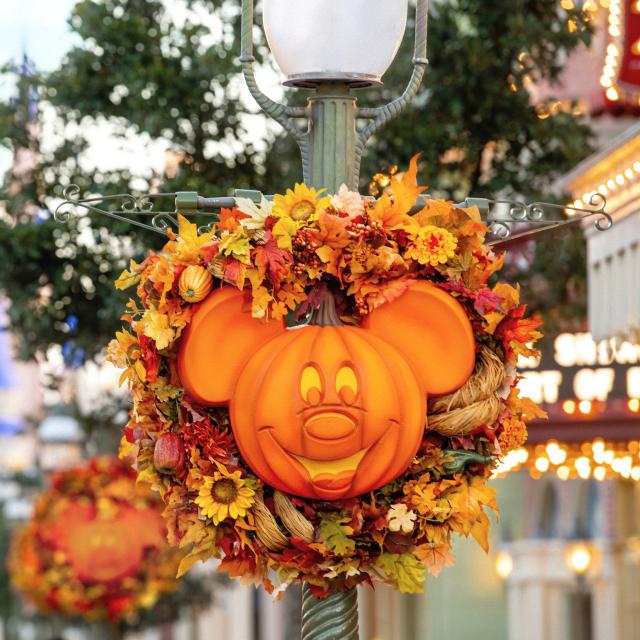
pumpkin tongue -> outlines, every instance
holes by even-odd
[[[309,325],[324,327],[330,327],[343,326],[344,324],[337,313],[334,295],[328,291],[327,291],[322,299],[319,307],[312,312]]]

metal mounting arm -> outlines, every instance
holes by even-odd
[[[263,112],[277,122],[301,145],[303,138],[303,132],[291,118],[307,117],[306,110],[302,107],[291,107],[274,101],[261,91],[256,81],[254,68],[255,58],[253,54],[254,1],[255,0],[243,0],[242,7],[241,32],[241,53],[240,60],[245,81],[252,96],[256,101]]]

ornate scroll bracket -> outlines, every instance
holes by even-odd
[[[208,198],[200,196],[195,192],[153,193],[140,195],[124,194],[80,196],[80,188],[73,184],[66,187],[63,192],[63,200],[54,210],[54,220],[65,224],[72,214],[86,213],[96,214],[133,225],[146,230],[166,236],[167,229],[178,229],[177,212],[186,215],[203,215],[211,217],[212,224],[218,219],[217,210],[235,207],[236,197],[243,197],[259,202],[262,195],[258,191],[237,190],[234,197],[218,197]],[[172,211],[156,209],[156,203],[171,198],[174,207]]]
[[[490,229],[494,239],[488,241],[488,245],[496,245],[537,234],[552,229],[581,222],[588,218],[596,217],[594,225],[598,231],[606,231],[614,225],[611,214],[606,211],[606,197],[602,194],[597,192],[591,195],[587,207],[583,208],[552,203],[540,202],[527,203],[509,200],[494,200],[470,197],[457,205],[462,207],[477,206],[485,223]]]
[[[187,216],[196,215],[207,216],[211,221],[201,229],[208,230],[218,218],[217,212],[223,208],[234,208],[237,198],[248,198],[259,204],[264,195],[258,191],[237,189],[233,197],[203,197],[194,192],[156,193],[136,196],[130,194],[98,195],[81,197],[78,185],[69,185],[63,192],[64,200],[55,208],[54,217],[56,221],[66,223],[72,213],[83,211],[90,214],[98,214],[117,220],[166,236],[167,229],[178,229],[177,213]],[[513,200],[494,200],[470,197],[455,206],[467,208],[475,205],[479,209],[483,222],[490,228],[493,238],[488,240],[488,244],[494,246],[595,217],[595,229],[604,232],[613,226],[612,216],[606,210],[606,199],[601,193],[594,193],[585,208],[542,202],[527,203]],[[156,202],[171,198],[175,209],[171,211],[155,209]],[[429,197],[421,196],[411,212],[416,213],[422,209]]]

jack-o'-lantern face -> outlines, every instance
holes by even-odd
[[[424,434],[427,394],[449,393],[463,384],[474,368],[474,336],[464,310],[452,297],[426,282],[416,281],[401,298],[376,310],[362,327],[332,326],[308,326],[287,330],[279,323],[261,324],[242,311],[242,295],[226,287],[213,293],[198,309],[180,347],[179,372],[185,391],[201,403],[211,405],[228,404],[235,437],[244,460],[264,482],[282,491],[309,498],[331,500],[357,496],[379,487],[401,475],[412,462]]]

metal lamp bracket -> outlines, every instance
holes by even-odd
[[[210,222],[202,228],[209,230],[218,219],[218,212],[224,208],[234,208],[237,198],[247,198],[259,204],[263,197],[269,200],[274,196],[264,196],[260,191],[248,190],[236,190],[234,196],[204,197],[195,192],[160,193],[139,195],[123,194],[80,197],[80,188],[71,184],[64,191],[64,200],[55,208],[54,216],[57,221],[66,223],[71,214],[81,211],[90,214],[97,214],[127,223],[166,236],[168,229],[178,227],[177,215],[210,217]],[[483,221],[490,229],[492,237],[487,244],[496,245],[595,217],[595,228],[603,232],[613,225],[612,217],[606,210],[606,199],[601,193],[594,193],[585,209],[542,202],[527,203],[511,200],[495,200],[471,197],[456,205],[464,209],[475,205],[479,210]],[[429,201],[430,195],[420,197],[412,209],[411,214],[419,213]],[[154,204],[172,198],[174,206],[173,211],[155,209]]]

